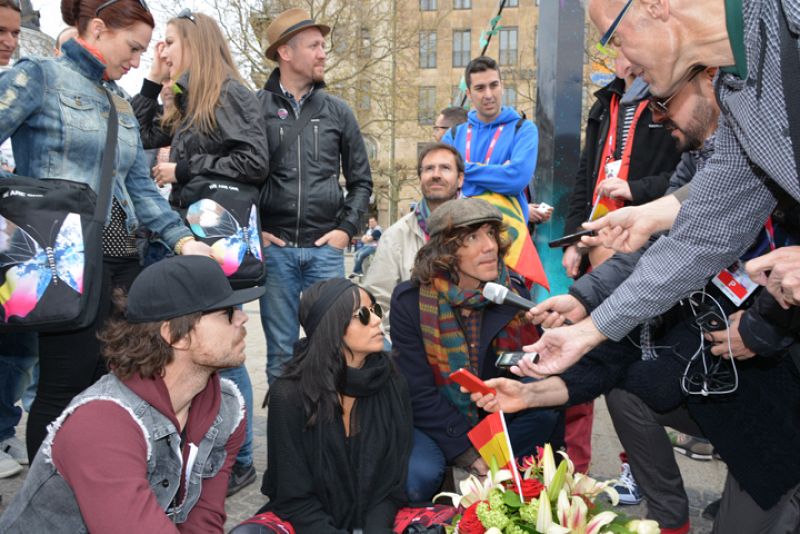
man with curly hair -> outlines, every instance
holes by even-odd
[[[486,282],[498,283],[525,298],[531,297],[520,276],[508,269],[502,259],[509,245],[503,237],[505,227],[499,210],[483,199],[466,198],[446,201],[429,216],[427,228],[431,239],[418,251],[410,280],[399,284],[392,295],[390,319],[395,362],[408,381],[414,421],[414,441],[408,472],[408,495],[411,502],[428,501],[440,486],[447,464],[456,466],[484,476],[490,468],[471,444],[467,434],[484,416],[450,378],[450,374],[459,369],[467,369],[482,379],[497,377],[503,372],[494,364],[500,351],[517,351],[530,340],[538,338],[538,328],[523,320],[522,312],[510,305],[496,305],[484,298],[481,292]],[[507,420],[509,437],[515,456],[530,455],[536,446],[559,439],[559,412],[549,409],[524,411]]]
[[[259,298],[263,287],[234,291],[216,261],[202,256],[176,256],[147,267],[132,285],[126,303],[123,294],[116,295],[123,315],[110,319],[100,336],[110,373],[75,398],[50,428],[22,488],[0,520],[0,531],[8,533],[37,532],[221,532],[225,522],[225,498],[231,469],[245,432],[245,403],[235,384],[219,377],[217,371],[243,364],[247,316],[237,305]]]

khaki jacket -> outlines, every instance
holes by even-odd
[[[387,337],[390,333],[389,320],[389,306],[393,290],[399,283],[410,279],[411,273],[418,250],[425,244],[425,237],[419,226],[415,213],[410,212],[390,226],[382,235],[362,285],[373,294],[384,311],[383,324]]]

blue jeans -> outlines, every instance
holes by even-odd
[[[428,502],[441,486],[446,466],[446,461],[442,451],[430,437],[419,429],[414,428],[412,452],[409,461],[407,480],[407,494],[410,504]]]
[[[252,418],[253,420],[253,393],[252,386],[246,366],[243,364],[237,367],[225,369],[219,372],[220,377],[229,379],[237,385],[244,399],[246,407],[246,435],[238,454],[236,458],[236,463],[243,465],[251,465],[253,461],[252,447],[253,437]]]
[[[266,292],[260,299],[260,308],[261,320],[267,343],[267,375],[269,385],[282,374],[282,369],[292,356],[294,345],[299,337],[299,322],[298,315],[300,294],[304,290],[320,281],[344,276],[344,251],[328,245],[312,248],[281,247],[272,245],[263,248],[267,274],[265,281]]]
[[[428,502],[441,486],[447,462],[442,451],[432,438],[423,432],[414,428],[414,441],[408,469],[407,490],[409,502]],[[537,447],[549,442],[556,447],[560,446],[563,436],[553,435],[559,430],[560,411],[552,409],[529,409],[517,413],[505,415],[511,445],[515,457],[530,456]]]
[[[353,271],[353,273],[362,274],[363,269],[362,265],[365,259],[371,255],[374,254],[377,249],[377,246],[364,246],[355,253],[354,257],[355,261]]]
[[[23,410],[15,404],[21,397],[27,386],[33,379],[33,370],[38,360],[38,335],[34,332],[0,334],[0,441],[15,436],[15,426],[19,423]]]

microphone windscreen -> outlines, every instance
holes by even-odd
[[[506,296],[508,292],[508,288],[498,284],[491,282],[485,284],[483,291],[483,296],[487,299],[497,304],[503,304]]]

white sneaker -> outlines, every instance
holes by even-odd
[[[15,435],[0,442],[0,451],[10,456],[18,463],[22,465],[28,465],[29,461],[26,447]]]
[[[619,495],[619,504],[626,505],[638,505],[642,500],[642,496],[639,488],[633,476],[628,463],[623,461],[621,468],[621,473],[617,483],[613,486]]]
[[[15,460],[9,455],[3,452],[0,452],[0,478],[5,478],[10,477],[19,473],[24,468]]]

